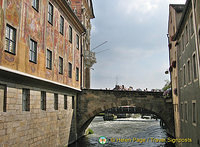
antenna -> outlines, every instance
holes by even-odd
[[[108,42],[109,41],[106,41],[102,43],[91,50],[91,51],[94,50],[99,47]]]
[[[97,54],[105,51],[109,50],[111,49],[105,49],[103,50],[95,53]]]

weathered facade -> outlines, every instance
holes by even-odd
[[[90,87],[90,70],[94,63],[96,63],[95,53],[91,51],[90,46],[90,41],[91,25],[91,19],[95,18],[93,10],[93,5],[92,0],[71,0],[71,6],[72,8],[75,12],[81,22],[86,29],[86,33],[83,34],[82,39],[82,58],[83,68],[82,72],[83,72],[82,82],[83,88],[85,88],[89,89]]]
[[[74,142],[77,138],[77,120],[76,112],[78,96],[83,86],[84,76],[83,77],[84,69],[83,71],[84,60],[82,60],[84,35],[88,29],[83,25],[79,19],[82,14],[76,15],[75,11],[69,3],[65,0],[0,0],[0,146],[63,146]]]
[[[200,100],[199,77],[199,44],[198,42],[199,38],[197,34],[197,16],[199,15],[197,11],[197,5],[198,1],[194,0],[187,0],[176,32],[172,39],[176,42],[177,46],[177,63],[178,95],[178,99],[179,107],[178,107],[180,122],[180,138],[191,138],[193,143],[183,143],[179,145],[186,147],[196,147],[200,145],[200,137],[199,139],[200,133],[200,116],[199,118],[200,110]]]
[[[170,65],[169,69],[171,80],[172,95],[173,101],[174,118],[175,128],[175,134],[176,138],[179,138],[180,136],[180,123],[178,107],[179,107],[179,101],[177,91],[178,87],[177,74],[177,69],[176,65],[177,57],[177,46],[176,42],[172,41],[172,37],[175,33],[177,29],[182,13],[183,9],[184,9],[184,5],[171,5],[173,4],[169,5],[169,13],[168,30],[168,37],[169,57]]]

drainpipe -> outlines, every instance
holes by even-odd
[[[81,65],[80,74],[81,72],[80,83],[80,88],[83,89],[83,75],[84,77],[83,70],[84,72],[83,66],[83,62],[84,58],[83,60],[84,55],[83,54],[83,43],[84,35],[87,33],[85,32],[81,34],[81,56],[80,61],[81,59],[80,63]]]

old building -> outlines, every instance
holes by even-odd
[[[178,109],[179,105],[179,103],[177,91],[178,84],[177,77],[177,69],[176,65],[177,57],[177,46],[176,42],[172,41],[172,37],[175,33],[177,29],[180,19],[182,15],[182,12],[184,8],[184,5],[180,5],[170,4],[169,7],[169,13],[168,30],[168,38],[169,56],[170,66],[169,68],[171,80],[171,85],[173,102],[174,114],[175,132],[176,139],[180,137],[180,128],[179,113]]]
[[[81,22],[86,29],[86,33],[82,35],[82,42],[83,46],[82,47],[82,56],[83,70],[82,68],[83,75],[82,79],[83,88],[90,88],[90,70],[94,63],[96,63],[95,53],[91,51],[90,46],[90,42],[91,24],[91,19],[95,18],[93,10],[93,5],[92,0],[71,0],[71,6],[72,8],[75,12]]]
[[[177,78],[178,84],[177,82],[178,93],[177,91],[178,97],[178,106],[180,125],[180,138],[191,138],[193,143],[183,143],[179,145],[186,147],[195,147],[200,146],[200,116],[199,118],[200,110],[200,100],[199,77],[199,48],[197,28],[198,23],[197,22],[198,11],[197,4],[197,0],[187,0],[182,15],[175,33],[172,38],[172,42],[173,40],[177,46],[177,55],[176,59],[177,71]]]
[[[76,107],[78,95],[81,90],[84,79],[83,71],[84,60],[82,59],[83,49],[86,33],[91,30],[79,20],[83,14],[78,15],[67,0],[0,0],[0,146],[63,146],[71,143],[77,139],[77,130]],[[90,5],[87,2],[85,6]],[[87,35],[88,39],[90,34]],[[88,40],[88,46],[90,45]]]

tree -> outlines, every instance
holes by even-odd
[[[170,88],[171,88],[171,82],[169,80],[165,80],[166,83],[165,84],[163,88],[161,89],[164,91],[165,91]]]

